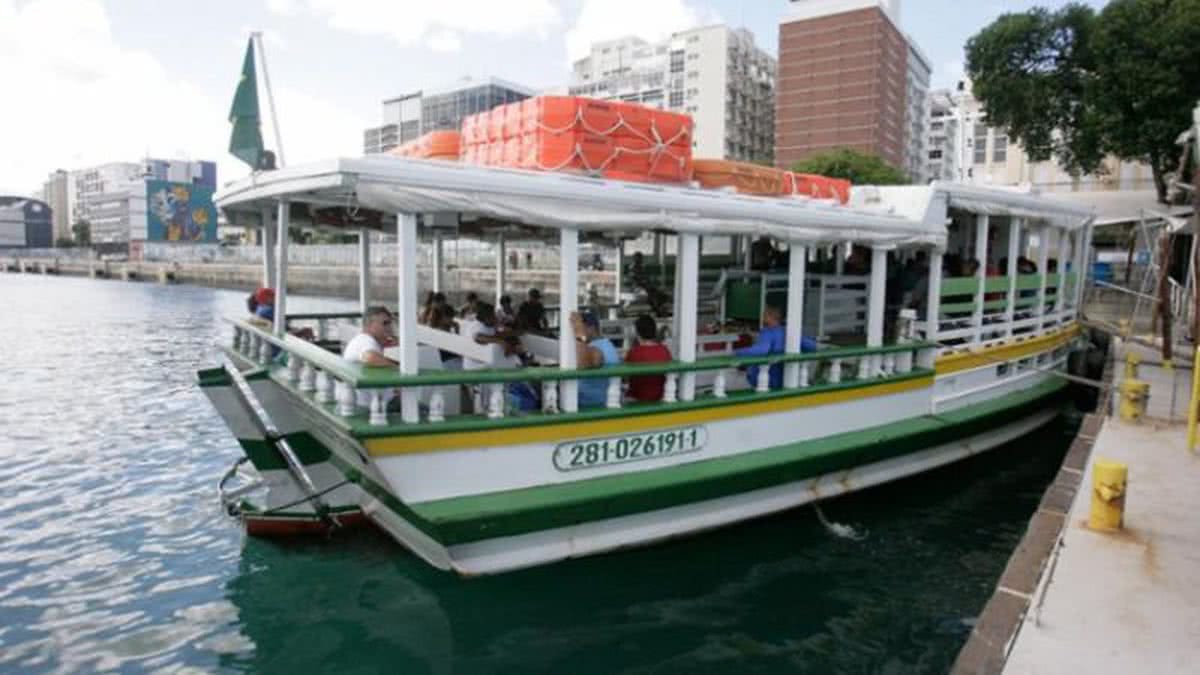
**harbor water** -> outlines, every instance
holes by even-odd
[[[0,274],[0,577],[0,672],[193,671],[404,673],[940,673],[949,669],[1070,441],[1068,423],[1060,423],[978,459],[822,504],[826,519],[854,527],[861,539],[832,535],[811,506],[667,544],[467,581],[430,568],[372,529],[291,543],[250,539],[218,509],[215,487],[221,474],[241,452],[195,384],[195,370],[218,363],[214,342],[228,333],[220,317],[244,313],[244,294],[207,288]],[[293,311],[347,308],[335,300],[293,298]]]

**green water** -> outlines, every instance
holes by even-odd
[[[866,533],[858,542],[829,535],[810,507],[667,544],[488,578],[465,580],[432,570],[385,537],[371,530],[285,543],[248,539],[220,512],[215,499],[215,480],[240,452],[193,382],[195,369],[217,362],[211,343],[221,335],[217,317],[241,310],[241,294],[197,288],[0,275],[0,312],[20,319],[6,327],[4,376],[0,383],[0,672],[199,671],[402,673],[940,673],[952,663],[1067,447],[1069,426],[1060,423],[969,462],[823,504],[827,518]],[[295,302],[296,310],[335,308],[332,301],[308,299]]]

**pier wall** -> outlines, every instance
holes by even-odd
[[[6,273],[55,274],[107,279],[169,283],[185,283],[226,289],[249,290],[261,285],[262,268],[260,263],[190,262],[152,262],[108,261],[79,257],[34,258],[26,256],[0,256],[0,270]],[[290,292],[299,294],[344,297],[358,297],[358,273],[356,265],[288,265],[288,287]],[[443,271],[443,284],[452,300],[456,300],[469,291],[478,292],[485,300],[495,297],[496,270],[483,268],[456,268]],[[507,291],[517,303],[529,288],[539,288],[550,304],[557,304],[559,274],[557,269],[517,269],[507,271]],[[372,274],[372,299],[391,304],[397,301],[397,273],[393,265],[388,267],[376,266]],[[591,286],[602,300],[608,301],[613,295],[615,276],[612,271],[589,271],[580,272],[580,282],[583,287]],[[432,288],[432,270],[428,267],[418,267],[418,283],[422,289]]]

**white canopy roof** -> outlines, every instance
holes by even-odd
[[[465,165],[451,162],[383,157],[333,160],[259,173],[225,187],[216,197],[217,205],[229,212],[259,212],[281,199],[324,206],[374,209],[388,214],[458,212],[535,226],[605,232],[638,232],[653,228],[708,235],[759,235],[809,245],[854,241],[865,244],[944,244],[946,235],[942,221],[920,215],[900,215],[885,206],[853,207],[822,200],[747,196],[724,191],[599,179],[575,175]]]
[[[1056,199],[1022,188],[986,187],[936,181],[929,186],[888,186],[856,188],[850,204],[866,206],[875,205],[888,207],[896,212],[911,217],[928,216],[936,204],[944,204],[944,208],[954,208],[972,213],[1025,218],[1046,222],[1069,230],[1081,227],[1094,217],[1094,209],[1090,206]]]

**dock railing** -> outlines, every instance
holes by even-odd
[[[336,354],[293,335],[281,337],[244,320],[234,320],[231,353],[256,366],[267,368],[314,405],[350,422],[366,420],[368,427],[410,427],[447,422],[446,388],[464,385],[479,387],[482,409],[453,419],[473,419],[487,429],[487,422],[512,416],[508,403],[508,385],[519,383],[541,386],[541,410],[518,414],[532,423],[550,416],[557,418],[588,414],[588,409],[573,413],[562,412],[558,403],[558,382],[602,378],[606,381],[605,410],[645,406],[684,407],[700,401],[750,397],[767,399],[808,390],[843,389],[933,374],[936,345],[917,341],[874,348],[854,347],[795,354],[776,354],[758,357],[719,356],[686,363],[677,361],[649,364],[611,366],[592,370],[562,370],[556,367],[476,370],[439,370],[404,376],[392,369],[349,363]],[[418,423],[399,423],[400,415],[387,409],[388,393],[410,387],[427,396]],[[625,400],[622,383],[627,377],[664,376],[664,391],[661,401],[632,403]],[[683,400],[680,378],[695,378],[700,373],[713,374],[711,386],[696,393],[691,401]],[[795,386],[771,389],[769,367],[778,364],[795,373]],[[740,376],[738,368],[760,367],[750,389],[731,393],[731,378]],[[359,406],[361,391],[370,404]]]

